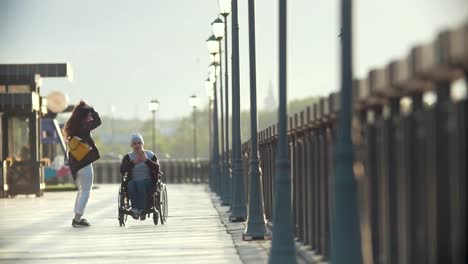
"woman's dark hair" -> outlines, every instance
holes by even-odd
[[[82,100],[74,107],[71,116],[65,125],[64,130],[66,138],[68,139],[76,135],[76,133],[81,126],[83,125],[82,122],[85,117],[92,111],[92,108],[88,105]]]

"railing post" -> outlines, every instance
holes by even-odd
[[[455,136],[453,133],[456,126],[456,120],[454,120],[454,113],[451,112],[452,106],[450,95],[450,81],[443,81],[438,83],[437,90],[437,102],[435,106],[435,122],[436,126],[435,135],[432,139],[436,142],[434,150],[435,150],[434,162],[437,162],[436,173],[433,183],[437,186],[436,209],[436,225],[434,226],[437,230],[435,236],[437,240],[436,248],[437,252],[437,262],[442,263],[448,263],[452,262],[451,247],[451,230],[450,226],[452,221],[451,208],[446,203],[450,204],[450,180],[446,178],[451,169],[449,166],[450,162],[448,158],[450,155],[448,147],[449,138]]]
[[[319,251],[322,256],[329,256],[329,240],[327,239],[329,236],[329,220],[330,222],[329,213],[330,213],[329,206],[329,179],[328,174],[329,172],[327,164],[329,155],[328,154],[329,149],[327,147],[327,128],[329,125],[329,117],[330,113],[329,104],[328,98],[322,98],[320,101],[320,138],[320,172],[319,176],[320,180],[320,226],[320,236],[319,241],[320,247],[320,251]]]
[[[321,156],[320,149],[320,128],[319,107],[318,103],[314,103],[313,106],[314,127],[313,146],[313,169],[312,184],[313,206],[313,228],[312,247],[314,251],[318,251],[320,247],[319,243],[320,233],[320,216],[319,212],[320,206],[320,177],[319,179],[320,171],[320,160]]]
[[[314,159],[313,150],[313,127],[312,120],[311,107],[309,106],[306,110],[306,117],[307,131],[305,137],[305,144],[304,149],[305,153],[305,158],[308,162],[305,162],[306,168],[305,166],[306,181],[304,185],[306,196],[306,205],[305,203],[306,211],[306,215],[307,215],[305,224],[307,228],[306,229],[306,234],[304,243],[308,245],[312,245],[313,233],[313,190],[313,157]]]
[[[221,174],[219,156],[219,136],[218,113],[218,98],[217,93],[216,80],[213,84],[214,95],[213,118],[214,125],[213,126],[213,143],[212,166],[211,164],[212,169],[213,189],[212,191],[219,195],[220,180]],[[217,71],[215,67],[215,72]]]
[[[265,208],[266,218],[271,221],[272,219],[272,211],[273,205],[272,201],[273,185],[273,178],[272,167],[274,163],[272,156],[272,142],[273,142],[271,134],[271,127],[267,127],[264,132],[265,148],[265,159],[261,159],[267,162],[264,164],[265,168],[265,185],[266,195],[265,199],[266,204]]]
[[[287,145],[289,161],[290,166],[289,169],[289,173],[291,180],[291,188],[292,194],[291,198],[292,212],[293,234],[295,236],[297,236],[297,232],[298,228],[297,223],[297,214],[298,208],[296,195],[298,194],[296,191],[297,182],[296,163],[295,165],[296,157],[296,136],[294,132],[294,120],[293,116],[288,116],[287,121],[288,119],[287,128],[287,138],[288,140]]]
[[[327,207],[326,221],[325,236],[326,243],[325,244],[326,248],[324,252],[325,259],[330,259],[331,251],[330,244],[331,246],[331,214],[333,210],[333,191],[332,187],[334,182],[335,168],[334,152],[335,148],[335,140],[337,119],[337,115],[339,111],[339,93],[332,93],[329,98],[329,110],[327,118],[327,126],[324,133],[326,145],[326,153],[327,153],[325,166],[327,171],[326,180],[327,181],[326,188],[327,192],[328,192],[326,205]]]
[[[302,231],[300,235],[301,240],[303,244],[307,244],[307,236],[309,227],[307,223],[308,219],[308,215],[307,198],[309,190],[307,188],[308,180],[309,182],[307,171],[308,173],[307,167],[310,162],[307,155],[307,137],[308,129],[305,118],[307,117],[305,111],[301,111],[299,115],[299,125],[300,129],[299,144],[298,156],[300,157],[301,185],[299,187],[301,194],[301,203],[302,217],[301,221]]]

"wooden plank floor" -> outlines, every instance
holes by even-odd
[[[93,225],[89,228],[71,228],[75,192],[67,192],[45,193],[44,197],[38,198],[31,196],[18,196],[13,199],[0,199],[0,263],[7,263],[159,263],[242,263],[233,244],[233,240],[220,220],[219,215],[212,203],[204,185],[168,185],[169,203],[169,216],[167,225],[154,225],[151,218],[144,221],[134,220],[129,216],[126,227],[119,227],[117,219],[117,201],[118,185],[109,185],[99,184],[97,189],[93,189],[84,217]]]

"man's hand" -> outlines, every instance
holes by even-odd
[[[137,154],[144,160],[142,161],[146,161],[148,158],[145,151],[143,150],[142,150]]]
[[[136,164],[140,163],[141,162],[145,162],[147,160],[147,156],[145,152],[144,151],[140,151],[142,152],[137,153],[137,155],[133,162]]]
[[[144,156],[139,156],[139,155],[132,161],[136,164],[141,163],[141,162],[145,162],[146,160]]]

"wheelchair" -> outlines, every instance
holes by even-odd
[[[166,185],[161,180],[163,174],[160,172],[158,180],[153,187],[154,192],[149,194],[150,197],[147,197],[147,200],[152,202],[146,207],[148,207],[145,213],[146,213],[148,218],[152,215],[153,221],[156,226],[160,220],[161,225],[167,223],[168,211],[168,202],[167,189]],[[128,217],[131,213],[132,206],[127,187],[128,180],[126,175],[121,175],[122,182],[119,189],[118,198],[118,219],[120,227],[125,226]]]

